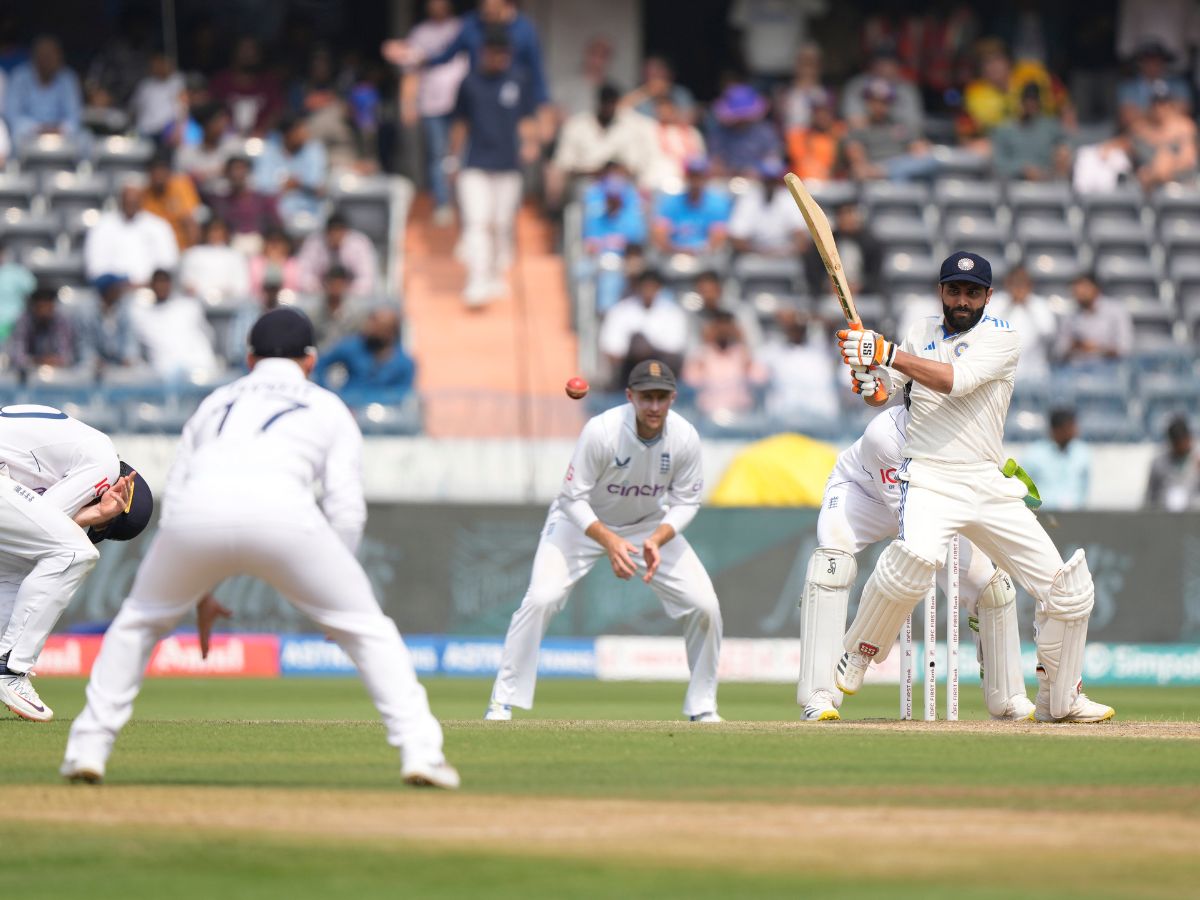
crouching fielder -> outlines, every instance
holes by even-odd
[[[801,602],[801,665],[797,696],[805,720],[838,720],[842,695],[834,683],[834,669],[842,653],[849,593],[857,574],[855,555],[876,541],[896,537],[901,485],[897,477],[909,414],[904,406],[897,406],[876,415],[859,440],[840,454],[826,487],[817,526],[818,547],[810,559]],[[988,712],[996,719],[1029,720],[1035,708],[1026,695],[1022,673],[1015,595],[1011,580],[965,540],[960,541],[961,599],[969,617],[978,622],[977,654],[982,668],[983,691]],[[938,574],[940,586],[945,590],[945,570]]]
[[[899,347],[874,332],[839,331],[843,360],[853,366],[885,366],[911,384],[910,418],[900,471],[899,538],[885,549],[863,591],[858,612],[844,639],[845,654],[837,667],[836,684],[847,695],[858,691],[871,660],[884,660],[905,618],[922,598],[953,534],[960,533],[1022,583],[1038,603],[1035,616],[1039,686],[1034,717],[1045,722],[1098,722],[1113,717],[1113,709],[1088,699],[1081,689],[1087,624],[1094,602],[1094,586],[1081,549],[1065,562],[1025,501],[1026,487],[1018,478],[1007,477],[1001,442],[1019,355],[1018,335],[1006,322],[984,314],[992,293],[989,261],[973,253],[957,252],[943,262],[939,291],[944,314],[918,322]],[[874,383],[862,385],[865,396],[874,392]]]
[[[101,781],[115,738],[130,717],[153,646],[205,595],[227,578],[245,574],[266,581],[330,635],[354,662],[384,722],[389,743],[401,750],[403,779],[410,784],[457,788],[459,774],[443,759],[441,727],[432,713],[395,624],[380,610],[367,577],[355,557],[365,519],[361,469],[362,436],[351,414],[338,397],[306,380],[316,360],[312,325],[304,315],[288,307],[266,312],[250,330],[249,374],[208,396],[183,429],[178,454],[168,479],[161,526],[136,576],[130,594],[105,636],[87,688],[87,705],[71,728],[61,773],[71,780]],[[323,488],[320,508],[313,497],[316,484]]]
[[[592,418],[583,428],[559,496],[551,505],[534,560],[530,584],[521,605],[512,617],[486,719],[510,720],[512,707],[532,708],[540,643],[554,615],[562,609],[572,588],[603,557],[607,557],[617,578],[630,579],[643,567],[642,579],[654,590],[670,617],[683,620],[687,655],[691,676],[682,712],[694,721],[717,722],[717,667],[723,624],[714,588],[700,560],[681,534],[698,510],[703,486],[699,439],[694,428],[670,408],[675,396],[676,379],[666,363],[650,360],[637,365],[630,374],[626,396],[630,402]]]

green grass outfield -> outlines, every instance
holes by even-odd
[[[476,679],[428,679],[433,708],[446,725],[447,751],[464,776],[464,790],[455,795],[407,789],[399,783],[398,764],[359,682],[350,679],[150,680],[99,788],[61,785],[56,775],[70,719],[82,706],[82,681],[42,678],[38,687],[59,718],[47,726],[0,718],[0,836],[9,862],[4,888],[20,897],[164,898],[319,897],[860,897],[880,891],[887,897],[1178,897],[1194,893],[1200,874],[1200,688],[1095,688],[1094,696],[1117,707],[1119,723],[1108,726],[1020,726],[984,723],[977,688],[963,689],[963,723],[896,723],[897,687],[873,687],[845,704],[846,717],[872,723],[797,723],[792,685],[729,685],[720,689],[727,725],[701,726],[679,720],[683,685],[546,680],[539,686],[538,709],[509,724],[480,722],[490,684]]]

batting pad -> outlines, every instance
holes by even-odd
[[[800,671],[797,690],[797,703],[806,704],[816,690],[827,690],[836,697],[841,697],[834,683],[834,669],[842,652],[840,640],[845,631],[849,592],[858,572],[854,555],[836,549],[816,548],[809,561],[800,607],[801,620],[800,625],[801,650]]]
[[[1025,693],[1025,685],[1021,670],[1021,658],[1015,592],[1011,578],[998,568],[992,578],[980,593],[977,610],[979,625],[979,637],[982,656],[982,681],[986,705],[990,714],[998,716],[1005,714],[1007,702],[1012,696]]]
[[[1050,712],[1053,717],[1060,718],[1069,713],[1082,677],[1088,622],[1094,603],[1094,586],[1082,549],[1077,551],[1055,577],[1039,620],[1037,639],[1038,661],[1044,670],[1050,686]]]
[[[846,652],[864,652],[862,645],[878,648],[876,654],[870,654],[877,663],[886,659],[904,621],[928,591],[936,569],[934,564],[914,553],[903,540],[896,540],[886,548],[881,555],[874,571],[864,587],[857,614],[846,635],[843,645]]]

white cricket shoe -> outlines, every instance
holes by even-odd
[[[710,724],[715,723],[720,723],[724,722],[723,718],[718,715],[715,711],[707,711],[699,714],[689,716],[689,721],[693,722]]]
[[[54,716],[53,710],[44,703],[33,686],[28,675],[5,674],[0,677],[0,701],[17,715],[30,721],[47,722],[52,720]]]
[[[870,657],[858,652],[848,652],[843,654],[837,665],[835,675],[835,686],[846,695],[855,695],[862,686],[871,661]]]
[[[77,783],[98,784],[102,782],[105,774],[105,766],[104,762],[75,760],[66,758],[60,768],[60,774],[70,782]]]
[[[992,720],[1005,721],[1034,721],[1035,711],[1035,704],[1024,694],[1017,694],[1009,699],[1003,713],[999,715],[992,715]]]
[[[460,777],[456,769],[444,759],[437,762],[432,762],[424,760],[405,761],[401,773],[403,781],[410,786],[423,787],[433,787],[449,790],[459,789],[460,783]]]
[[[801,717],[801,721],[840,721],[840,714],[834,702],[834,697],[831,692],[824,690],[818,690],[813,692],[805,706]]]
[[[487,721],[510,721],[512,717],[511,705],[500,703],[496,701],[491,701],[485,713],[484,719]]]
[[[1068,714],[1060,718],[1052,717],[1050,710],[1050,690],[1048,684],[1043,682],[1038,691],[1035,713],[1035,721],[1045,723],[1071,723],[1086,724],[1103,722],[1112,719],[1115,715],[1115,711],[1112,707],[1090,700],[1081,690],[1077,693]]]

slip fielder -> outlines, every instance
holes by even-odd
[[[840,454],[826,486],[817,525],[818,546],[810,558],[801,603],[801,666],[797,695],[804,720],[838,720],[842,695],[834,683],[834,668],[841,655],[849,595],[857,574],[856,554],[877,541],[897,536],[900,483],[898,476],[909,415],[906,406],[898,405],[881,412],[869,423],[860,439]],[[1011,580],[965,540],[960,540],[961,598],[969,616],[978,618],[978,651],[986,706],[994,719],[1031,720],[1035,706],[1027,698],[1022,674],[1015,594]],[[938,576],[944,590],[945,570]]]
[[[553,616],[562,609],[572,588],[603,557],[607,557],[617,578],[630,579],[642,568],[642,578],[654,590],[670,618],[682,619],[691,678],[682,710],[692,721],[717,722],[717,668],[723,625],[715,590],[697,555],[681,534],[698,511],[703,485],[699,438],[695,428],[670,408],[676,396],[676,379],[667,364],[651,359],[638,364],[630,374],[626,394],[629,402],[592,418],[583,429],[557,499],[552,504],[537,548],[529,588],[512,618],[505,641],[502,659],[485,719],[511,720],[511,707],[532,708],[540,644]]]
[[[129,718],[152,648],[199,600],[227,578],[246,574],[267,582],[329,634],[353,660],[385,724],[388,742],[402,751],[402,777],[409,784],[456,788],[460,778],[442,754],[442,734],[395,624],[380,609],[366,575],[355,557],[366,516],[361,469],[362,436],[352,415],[337,396],[307,380],[316,361],[313,327],[307,318],[293,308],[283,307],[264,313],[250,331],[249,374],[209,395],[184,427],[177,456],[169,475],[160,529],[138,571],[128,598],[106,633],[87,688],[87,705],[71,729],[61,773],[72,781],[101,781],[116,737]],[[314,486],[323,489],[319,507],[314,497]]]
[[[148,522],[153,506],[149,487],[120,459],[109,437],[57,409],[38,405],[16,405],[0,408],[0,701],[17,715],[32,721],[50,721],[55,713],[41,699],[29,677],[50,632],[97,561],[96,543],[106,538],[126,540],[136,536]]]
[[[838,331],[843,361],[852,366],[880,367],[855,375],[865,396],[874,394],[877,378],[887,386],[891,369],[903,385],[911,384],[910,418],[900,471],[899,537],[885,549],[864,588],[858,612],[845,637],[834,683],[847,695],[859,690],[870,661],[885,659],[902,624],[921,599],[954,534],[961,534],[1023,584],[1035,599],[1038,691],[1034,717],[1042,722],[1097,722],[1112,718],[1114,709],[1090,700],[1081,690],[1088,617],[1094,604],[1094,588],[1082,549],[1065,562],[1025,501],[1026,485],[1003,474],[1002,436],[1020,350],[1018,336],[1008,323],[984,314],[991,295],[991,263],[977,254],[959,251],[944,260],[938,282],[944,317],[930,317],[916,324],[899,347],[873,331]]]

